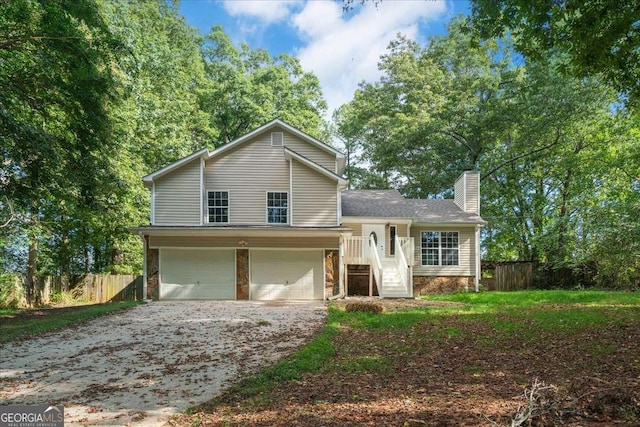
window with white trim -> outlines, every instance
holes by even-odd
[[[288,192],[267,192],[267,223],[272,224],[288,224]]]
[[[229,223],[229,191],[208,191],[208,223]]]
[[[422,265],[429,266],[455,266],[459,265],[459,233],[455,231],[439,232],[441,231],[421,231],[421,252]]]

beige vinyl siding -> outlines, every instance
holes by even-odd
[[[474,213],[478,215],[480,214],[479,197],[479,185],[480,176],[477,171],[466,171],[455,181],[454,192],[454,202],[462,209],[467,212]]]
[[[362,223],[352,222],[343,222],[343,226],[351,228],[353,231],[352,236],[357,237],[362,237]],[[393,222],[393,220],[389,220],[389,225],[395,225],[397,229],[397,237],[408,237],[408,224],[398,224]],[[390,252],[390,227],[385,227],[385,252],[387,257],[391,257]]]
[[[413,270],[414,276],[475,276],[476,272],[475,267],[475,228],[440,227],[436,227],[425,225],[413,224],[411,230],[411,236],[414,237],[415,249],[415,264]],[[459,266],[423,266],[421,255],[421,231],[458,231],[459,235]]]
[[[207,161],[205,167],[205,190],[223,189],[229,192],[230,205],[229,210],[229,224],[262,225],[267,223],[266,214],[266,191],[289,192],[289,163],[284,157],[284,148],[280,146],[271,146],[271,132],[267,131],[244,143],[237,148],[220,156]]]
[[[467,173],[466,176],[466,211],[475,213],[479,215],[479,174],[475,173]]]
[[[343,222],[343,226],[351,228],[353,231],[353,235],[354,237],[358,236],[362,236],[362,223],[352,222],[347,222]],[[397,235],[400,237],[409,237],[407,233],[408,233],[408,224],[398,224],[393,222],[393,220],[389,220],[390,225],[395,225],[397,228]],[[386,239],[388,240],[390,237],[390,228],[386,228]]]
[[[192,248],[226,248],[224,247],[236,248],[240,246],[239,241],[246,242],[248,249],[257,248],[304,248],[335,249],[339,247],[339,237],[288,237],[284,236],[262,237],[249,237],[227,236],[223,237],[209,236],[150,236],[149,248],[169,247]]]
[[[343,221],[343,226],[351,228],[353,231],[351,236],[358,237],[362,236],[362,223],[352,222],[347,222]]]
[[[396,224],[391,221],[390,225],[396,225],[396,232],[398,237],[407,237],[407,231],[408,229],[407,224]],[[391,243],[390,239],[391,239],[390,233],[391,227],[386,227],[385,232],[385,238],[388,243],[387,243],[385,251],[387,257],[393,257],[390,253]]]
[[[154,184],[155,192],[154,199],[155,203],[154,210],[154,225],[200,225],[202,211],[200,185],[200,159],[196,159],[171,173],[158,179]]]
[[[295,160],[292,160],[293,171],[292,180],[292,205],[293,211],[292,220],[292,225],[297,226],[336,226],[338,223],[337,212],[337,198],[338,194],[336,181],[329,178],[306,166]]]
[[[284,142],[285,146],[299,154],[335,173],[337,173],[336,168],[336,156],[308,142],[302,140],[290,133],[284,131]]]
[[[454,190],[454,202],[463,210],[465,210],[465,176],[463,175],[458,178],[455,183]]]

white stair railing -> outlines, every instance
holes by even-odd
[[[401,249],[395,251],[395,255],[394,255],[396,263],[400,276],[402,282],[408,295],[411,294],[412,286],[409,285],[410,274],[409,273],[409,267],[404,251],[402,248],[401,243],[398,237],[396,235],[395,240],[395,247]]]
[[[372,236],[369,240],[369,255],[371,262],[370,267],[373,271],[374,278],[375,278],[378,289],[379,294],[381,293],[383,274],[382,264],[377,250],[377,243],[376,238]]]

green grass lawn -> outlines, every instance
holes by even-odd
[[[326,326],[313,341],[291,356],[240,382],[226,393],[172,420],[172,425],[309,425],[424,425],[508,425],[522,402],[520,396],[538,380],[548,385],[537,403],[541,406],[531,414],[540,422],[576,422],[580,424],[616,422],[632,426],[640,422],[640,293],[592,291],[524,291],[455,294],[427,298],[402,305],[392,301],[382,301],[386,311],[381,314],[344,311],[345,301],[330,305]]]
[[[75,306],[71,307],[25,310],[4,309],[0,310],[0,343],[4,343],[19,339],[24,339],[45,332],[86,321],[103,315],[135,306],[140,303],[135,301],[120,302]]]

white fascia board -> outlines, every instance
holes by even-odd
[[[342,188],[347,185],[347,181],[343,178],[334,173],[318,164],[304,157],[285,147],[284,151],[285,153],[285,158],[288,160],[292,158],[312,169],[332,179],[337,181],[339,185],[343,186]]]
[[[153,236],[214,236],[255,237],[253,236],[269,237],[338,237],[343,233],[353,231],[349,228],[345,227],[336,227],[324,229],[318,228],[302,228],[280,227],[249,228],[239,227],[218,227],[204,226],[202,227],[187,227],[183,228],[177,227],[140,227],[128,229],[132,233]]]
[[[414,221],[413,226],[421,228],[429,228],[431,229],[439,227],[460,228],[471,228],[475,230],[475,227],[482,227],[482,225],[477,223],[459,222],[448,222],[428,223]]]
[[[142,179],[145,184],[149,186],[153,183],[153,181],[164,175],[173,171],[199,157],[203,157],[208,155],[208,149],[204,148],[178,160],[150,174],[143,177]]]
[[[312,144],[317,146],[317,147],[334,155],[338,158],[345,158],[344,154],[343,154],[327,144],[322,142],[303,132],[282,121],[278,119],[276,119],[269,124],[273,125],[276,124],[284,128],[288,131]]]
[[[278,126],[282,128],[317,147],[334,155],[338,158],[344,158],[344,155],[328,145],[314,138],[278,119],[275,119],[240,137],[209,153],[207,160],[208,159],[218,156],[232,149],[257,135],[270,129],[270,128]]]

